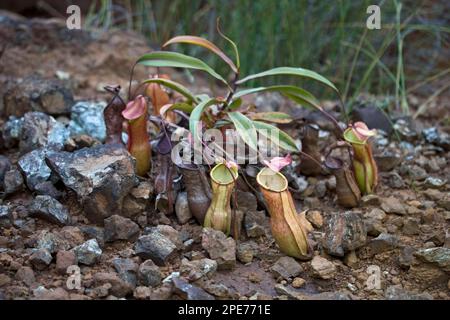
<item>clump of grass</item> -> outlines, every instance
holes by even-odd
[[[350,105],[357,96],[364,92],[395,96],[394,108],[406,114],[410,113],[407,101],[408,87],[442,71],[436,60],[445,61],[445,47],[448,48],[450,28],[444,25],[446,20],[438,17],[444,13],[445,0],[435,2],[431,5],[424,2],[409,2],[405,4],[398,0],[380,0],[382,30],[367,30],[366,25],[367,16],[366,9],[374,2],[370,0],[356,1],[337,1],[332,4],[326,1],[290,0],[252,0],[230,1],[212,0],[208,1],[196,0],[123,0],[119,1],[99,0],[94,3],[86,21],[87,25],[107,29],[112,27],[132,29],[144,34],[149,40],[149,44],[156,48],[175,34],[194,34],[207,37],[225,48],[227,46],[214,28],[217,17],[221,18],[224,30],[240,47],[243,74],[249,74],[284,65],[297,65],[316,70],[333,81],[344,94],[344,102]],[[180,52],[201,57],[216,70],[225,75],[228,70],[224,63],[203,55],[201,48],[179,47]],[[425,56],[434,58],[416,63],[411,63]],[[265,85],[264,80],[251,85]],[[325,97],[327,93],[320,92],[320,97]]]

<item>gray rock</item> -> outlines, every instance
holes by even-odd
[[[408,235],[418,235],[420,232],[419,224],[420,220],[415,218],[407,218],[409,219],[405,219],[404,222],[402,230],[403,234]]]
[[[105,242],[110,242],[118,240],[131,240],[136,239],[138,235],[140,230],[138,225],[130,219],[118,215],[114,215],[104,220],[104,238]]]
[[[41,148],[32,151],[24,155],[19,159],[18,164],[19,168],[22,172],[25,178],[26,183],[28,188],[32,191],[34,191],[37,184],[47,181],[51,175],[51,171],[45,162],[45,158],[49,150]]]
[[[52,169],[61,179],[66,186],[76,192],[84,208],[84,212],[91,221],[102,224],[104,219],[114,214],[121,214],[122,210],[123,199],[137,183],[137,179],[134,171],[135,161],[123,147],[118,145],[101,145],[95,147],[78,150],[73,153],[63,152],[52,152],[48,154],[46,158],[47,162]]]
[[[136,287],[137,283],[137,276],[138,266],[133,260],[128,258],[124,259],[120,258],[116,258],[112,260],[112,263],[116,271],[121,279],[129,284],[134,288]]]
[[[392,196],[387,198],[382,199],[381,209],[387,213],[391,213],[395,214],[404,215],[407,213],[406,209],[404,205],[400,200]]]
[[[422,133],[426,141],[442,148],[447,151],[449,151],[450,149],[450,137],[447,133],[439,133],[436,127],[432,127],[423,130]]]
[[[134,249],[136,254],[143,259],[150,259],[158,265],[164,265],[174,258],[176,257],[177,249],[176,245],[168,238],[162,234],[156,231],[149,234],[139,237],[135,245]]]
[[[333,263],[326,259],[320,256],[315,256],[311,262],[312,272],[313,270],[313,275],[319,278],[327,280],[333,278],[337,271],[335,266]]]
[[[250,192],[237,192],[237,205],[240,211],[241,210],[245,212],[254,211],[258,210],[257,209],[257,200],[254,194]]]
[[[95,238],[100,246],[101,247],[103,247],[105,242],[104,237],[104,229],[96,226],[90,226],[86,225],[84,226],[80,226],[81,231],[89,238]]]
[[[104,272],[95,273],[93,277],[93,281],[95,286],[99,287],[104,285],[109,284],[109,294],[111,294],[118,298],[122,298],[133,293],[133,287],[128,283],[121,279],[117,274],[112,272],[108,273]]]
[[[211,295],[201,288],[191,284],[183,279],[175,276],[172,280],[174,287],[175,293],[183,299],[188,300],[215,300],[215,298]]]
[[[56,199],[60,199],[62,196],[64,194],[57,189],[56,188],[51,181],[44,181],[46,182],[39,183],[35,186],[35,190],[36,194],[41,195],[49,196]]]
[[[378,168],[380,172],[387,172],[392,170],[398,165],[402,162],[403,158],[400,153],[396,150],[391,151],[386,149],[382,153],[374,155],[374,158],[377,164]]]
[[[26,266],[21,266],[17,271],[15,275],[15,279],[19,281],[21,281],[27,285],[30,286],[36,282],[34,271],[31,268]]]
[[[450,248],[440,247],[434,247],[436,248],[422,249],[417,251],[413,254],[422,261],[432,264],[439,267],[446,272],[450,273]]]
[[[0,155],[0,180],[1,182],[4,178],[5,177],[5,173],[11,169],[11,162],[6,156]]]
[[[202,246],[209,254],[210,258],[217,261],[219,270],[229,269],[233,269],[236,263],[236,244],[233,238],[226,236],[223,232],[215,230],[211,228],[204,228],[202,235]]]
[[[326,251],[331,255],[342,257],[344,256],[346,252],[354,250],[365,245],[367,238],[367,231],[364,222],[359,214],[351,211],[333,214],[326,224],[325,230],[326,234],[323,240],[323,245]]]
[[[264,226],[265,219],[266,219],[264,211],[250,211],[245,213],[244,220],[244,226],[247,236],[251,238],[258,238],[266,235],[266,230]]]
[[[394,235],[393,235],[386,233],[381,233],[378,237],[371,240],[368,245],[368,249],[370,250],[370,254],[373,255],[392,250],[398,247],[398,238]]]
[[[183,235],[171,226],[169,225],[164,225],[162,224],[155,227],[149,227],[145,228],[144,233],[145,234],[155,233],[153,232],[159,233],[163,235],[171,241],[178,248],[176,249],[182,250],[184,247],[182,236]]]
[[[12,216],[11,213],[9,206],[5,205],[0,205],[0,226],[7,226],[11,225]]]
[[[203,259],[190,261],[184,258],[181,262],[180,270],[180,274],[184,277],[190,281],[196,281],[201,278],[207,276],[205,277],[211,278],[216,271],[218,266],[216,261],[207,258]]]
[[[72,136],[82,134],[86,134],[99,140],[104,141],[106,137],[106,130],[103,113],[103,109],[106,107],[106,103],[102,102],[81,101],[72,106],[71,111],[71,120],[69,124],[70,131]]]
[[[405,246],[401,251],[399,255],[398,260],[400,267],[404,269],[408,269],[411,265],[413,262],[414,256],[414,252],[417,250],[413,247],[409,246]]]
[[[44,249],[37,249],[30,257],[30,261],[34,268],[38,270],[43,270],[47,268],[50,264],[52,260],[52,256],[50,252],[48,250]]]
[[[96,239],[90,239],[84,243],[72,249],[72,250],[75,254],[79,263],[87,265],[92,265],[96,263],[102,255],[102,251],[99,246]]]
[[[154,287],[159,286],[162,280],[162,274],[158,266],[155,265],[153,261],[149,259],[149,260],[144,261],[139,267],[138,272],[138,279],[140,284],[147,286]]]
[[[45,79],[38,75],[34,74],[23,79],[23,81],[19,82],[12,86],[5,92],[4,101],[5,114],[10,115],[21,116],[29,111],[38,111],[45,112],[49,114],[64,114],[69,112],[70,107],[73,103],[73,95],[69,88],[61,81],[52,79]]]
[[[52,254],[57,252],[58,248],[60,245],[60,241],[59,237],[55,234],[46,230],[43,230],[36,235],[36,241],[35,248],[38,249],[44,249],[48,250]]]
[[[271,267],[271,271],[273,275],[274,275],[276,279],[280,278],[280,277],[286,280],[288,280],[297,276],[303,271],[303,269],[299,263],[293,258],[285,256],[286,257],[282,257]]]
[[[416,294],[409,292],[404,289],[403,289],[401,285],[394,285],[388,287],[385,292],[385,298],[388,300],[433,300],[433,298],[430,294],[425,292],[425,293]]]
[[[31,202],[29,209],[31,215],[36,216],[43,219],[59,225],[66,225],[70,223],[70,216],[67,208],[60,203],[55,199],[49,196],[43,196],[39,195]]]
[[[12,116],[8,118],[8,121],[3,125],[2,132],[2,136],[5,148],[11,148],[18,144],[18,143],[21,133],[23,118],[19,118]]]
[[[22,189],[24,182],[22,175],[19,170],[15,169],[14,169],[7,171],[4,176],[3,183],[3,189],[6,195],[12,194]]]
[[[192,217],[192,215],[190,211],[187,196],[187,192],[180,192],[177,197],[175,205],[175,211],[178,221],[180,224],[184,224],[188,222]]]
[[[44,147],[48,149],[60,150],[64,147],[64,143],[69,136],[69,132],[63,124],[57,121],[53,117],[41,112],[29,112],[24,115],[19,140],[19,148],[21,153],[24,154],[33,150]]]
[[[257,252],[257,244],[252,241],[250,242],[246,242],[237,244],[237,249],[236,251],[237,259],[244,264],[252,262],[254,257]]]
[[[145,212],[148,205],[152,196],[154,187],[149,181],[143,181],[138,185],[132,189],[131,188],[130,194],[125,197],[123,202],[123,206],[122,215],[129,218],[133,218]]]
[[[436,177],[427,177],[424,182],[424,187],[428,188],[432,188],[439,189],[445,186],[446,182],[447,181]]]

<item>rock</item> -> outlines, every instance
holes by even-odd
[[[223,299],[237,299],[236,294],[229,289],[228,287],[221,283],[216,283],[212,280],[204,280],[199,283],[198,283],[200,287],[210,294],[216,297]]]
[[[43,270],[47,268],[50,264],[52,260],[52,256],[50,252],[48,250],[44,249],[38,249],[31,255],[29,260],[35,269],[39,270]]]
[[[336,273],[336,268],[334,264],[328,260],[320,256],[315,256],[311,262],[312,272],[313,270],[313,275],[319,278],[327,280],[333,278]]]
[[[37,195],[42,195],[49,196],[56,199],[60,199],[62,196],[64,194],[57,189],[56,188],[51,181],[44,181],[46,182],[38,183],[35,187],[35,191]]]
[[[11,169],[11,162],[6,156],[0,155],[0,180],[1,182],[4,178],[5,177],[5,173]]]
[[[180,274],[188,280],[192,282],[192,281],[196,281],[201,278],[207,276],[205,277],[211,278],[214,273],[216,272],[217,268],[217,261],[213,260],[205,258],[205,259],[190,261],[187,259],[182,259],[181,261]]]
[[[322,227],[323,223],[323,218],[320,212],[321,211],[313,210],[308,210],[308,211],[306,214],[306,218],[315,228],[319,229]]]
[[[390,300],[433,300],[433,298],[430,294],[426,293],[415,294],[407,291],[403,289],[401,285],[393,285],[395,286],[390,286],[386,289],[385,294],[385,299]]]
[[[158,266],[155,265],[153,261],[149,259],[149,260],[144,261],[139,267],[138,272],[138,279],[140,284],[147,286],[154,287],[159,286],[162,280],[162,274]]]
[[[21,190],[23,186],[24,181],[22,175],[19,170],[15,169],[14,169],[7,171],[4,176],[3,183],[3,189],[6,195],[9,195]]]
[[[102,254],[102,250],[100,248],[96,239],[90,239],[84,243],[72,249],[75,254],[77,258],[78,262],[86,265],[90,265],[94,264],[98,261]]]
[[[243,243],[239,243],[237,246],[236,254],[239,261],[245,264],[248,263],[252,262],[255,254],[256,254],[257,246],[254,242],[245,242]]]
[[[367,194],[369,195],[364,195],[361,199],[361,204],[364,206],[380,206],[381,204],[380,197],[374,194]]]
[[[187,192],[180,192],[177,197],[175,205],[175,211],[178,221],[180,224],[184,224],[188,222],[192,217],[190,210],[188,205]]]
[[[19,281],[21,281],[28,286],[30,286],[35,283],[35,276],[34,272],[30,267],[24,266],[18,269],[15,275],[15,279]]]
[[[148,204],[153,193],[153,186],[149,181],[144,181],[139,183],[139,185],[130,190],[130,194],[125,197],[123,202],[123,206],[122,215],[129,218],[133,218],[142,213],[146,210]]]
[[[253,211],[251,212],[257,211],[257,200],[254,194],[250,192],[237,192],[236,195],[237,206],[240,210],[244,212],[248,212]]]
[[[133,289],[131,285],[120,278],[117,274],[112,272],[108,273],[104,272],[95,273],[93,277],[93,281],[95,286],[101,286],[106,284],[110,284],[111,286],[109,290],[109,294],[111,294],[119,298],[125,297],[128,295],[133,293]]]
[[[84,233],[83,234],[89,238],[92,238],[96,239],[100,247],[103,247],[104,245],[104,229],[99,227],[86,225],[84,226],[80,226],[80,230]]]
[[[345,255],[344,260],[344,264],[351,268],[355,267],[358,263],[358,258],[355,252],[356,251],[351,251]]]
[[[46,149],[41,148],[32,151],[24,155],[19,159],[18,164],[19,168],[22,172],[25,178],[26,183],[28,188],[32,191],[34,191],[36,185],[43,182],[47,181],[51,176],[51,172],[50,168],[46,165],[45,159],[46,155],[49,151]]]
[[[384,198],[382,200],[381,209],[387,213],[397,214],[401,215],[405,215],[406,213],[406,209],[404,205],[400,202],[400,200],[396,198],[391,196],[392,197]]]
[[[423,185],[424,187],[429,188],[440,189],[444,187],[446,183],[446,180],[434,177],[427,177],[424,182]]]
[[[449,151],[450,149],[450,138],[447,134],[438,132],[437,128],[436,127],[433,127],[422,130],[422,134],[426,141],[444,149],[444,150]]]
[[[106,137],[106,130],[103,113],[103,109],[106,107],[106,103],[100,102],[81,101],[73,105],[71,109],[71,120],[69,124],[71,135],[75,135],[86,134],[99,140],[103,142]]]
[[[399,151],[394,149],[395,150],[391,150],[385,149],[382,153],[373,155],[376,162],[379,171],[382,172],[387,172],[392,170],[398,165],[402,162],[403,158]]]
[[[130,241],[134,240],[138,237],[140,229],[138,225],[130,219],[118,215],[114,215],[104,220],[104,238],[105,242],[110,242],[118,240],[130,240]]]
[[[292,285],[292,287],[296,288],[300,288],[304,286],[306,282],[307,281],[302,278],[297,277],[295,278],[294,278],[291,285]]]
[[[0,274],[0,288],[8,285],[11,283],[11,278],[5,274]]]
[[[398,247],[398,238],[394,235],[389,234],[385,233],[381,233],[378,237],[371,240],[368,245],[368,249],[370,250],[370,254],[373,255],[392,250]]]
[[[56,257],[56,269],[59,274],[63,275],[67,274],[67,268],[68,270],[69,266],[76,265],[78,264],[77,258],[74,252],[70,251],[61,250],[57,252]]]
[[[409,219],[405,219],[402,230],[403,234],[408,235],[417,235],[420,233],[419,224],[420,221],[418,219],[412,218],[407,218]]]
[[[175,276],[172,280],[174,287],[175,293],[181,297],[182,299],[189,300],[214,300],[214,297],[202,289],[194,285],[190,284],[186,281],[181,278]]]
[[[266,219],[265,214],[263,211],[251,211],[246,213],[244,217],[244,226],[247,236],[251,238],[258,238],[266,235],[266,229],[264,228],[265,222],[264,220]]]
[[[176,245],[165,236],[158,232],[152,232],[148,234],[141,236],[137,241],[134,248],[136,254],[143,259],[150,259],[158,265],[161,266],[166,264],[170,261],[176,257],[177,249]]]
[[[43,219],[56,224],[61,225],[66,225],[70,223],[70,218],[69,213],[66,207],[56,200],[49,196],[37,195],[30,205],[29,210],[32,216],[36,216]]]
[[[352,116],[355,121],[361,121],[365,123],[371,129],[380,129],[389,134],[392,132],[392,122],[384,112],[378,107],[374,105],[368,104],[370,105],[363,104],[363,106],[355,108],[352,112]]]
[[[443,247],[434,247],[436,248],[422,249],[417,251],[413,254],[422,261],[432,264],[436,266],[449,273],[450,273],[450,249]]]
[[[3,143],[5,148],[11,148],[17,145],[21,134],[23,118],[19,118],[12,116],[10,116],[8,120],[4,125],[3,125],[1,138],[3,139]]]
[[[112,260],[112,263],[116,271],[121,279],[130,285],[134,288],[136,287],[137,283],[137,276],[138,266],[133,260],[128,258],[124,259],[120,258],[116,258]]]
[[[69,132],[63,124],[57,121],[53,117],[41,112],[29,112],[24,115],[19,140],[19,147],[21,154],[23,154],[39,148],[43,148],[55,150],[62,150],[66,140],[69,136]]]
[[[383,210],[382,210],[378,208],[374,208],[369,212],[365,214],[364,215],[364,221],[368,235],[373,236],[377,236],[381,233],[386,232],[386,228],[383,225],[383,223],[386,219],[386,215]]]
[[[385,181],[387,186],[392,188],[395,189],[400,189],[405,187],[406,185],[404,181],[400,175],[397,172],[393,171],[392,172],[386,173],[380,173],[380,175]]]
[[[133,297],[138,300],[144,300],[149,299],[151,295],[151,292],[150,288],[142,286],[138,286],[140,287],[136,287],[133,293]]]
[[[234,268],[236,261],[236,244],[233,238],[226,236],[223,232],[215,230],[211,228],[204,228],[202,235],[202,246],[209,254],[210,258],[217,261],[219,270],[232,269]]]
[[[92,222],[102,223],[104,219],[114,214],[121,214],[122,210],[123,199],[130,191],[136,183],[136,178],[134,170],[134,160],[124,148],[118,145],[102,145],[94,147],[78,150],[73,153],[63,152],[52,152],[47,155],[46,160],[48,164],[52,169],[61,179],[66,186],[76,192],[84,208],[84,212]]]
[[[62,81],[45,79],[40,76],[34,74],[23,79],[23,81],[19,82],[11,87],[5,92],[4,99],[4,114],[9,115],[21,116],[30,111],[39,111],[55,115],[68,113],[71,105],[73,104],[73,95],[69,88],[64,85]]]
[[[180,232],[179,232],[169,225],[159,225],[155,227],[145,228],[144,233],[145,234],[155,233],[159,233],[168,238],[177,248],[177,249],[182,250],[184,247]]]
[[[297,276],[304,270],[301,266],[294,258],[285,256],[286,257],[281,257],[270,269],[272,273],[275,277],[276,279],[281,278],[288,280]]]
[[[413,261],[414,257],[413,255],[416,250],[414,247],[408,246],[406,246],[402,248],[399,255],[398,260],[400,267],[404,269],[408,269],[411,265]]]
[[[39,287],[38,289],[34,291],[34,295],[37,301],[38,300],[69,300],[69,293],[65,290],[63,288],[59,288],[51,289],[49,290],[44,287]],[[40,288],[42,289],[38,290]]]
[[[9,206],[4,205],[0,205],[0,226],[5,226],[7,227],[11,225],[12,217]]]
[[[365,225],[359,214],[351,211],[333,214],[326,224],[326,233],[323,241],[323,245],[326,251],[331,255],[343,257],[346,252],[354,250],[365,245],[367,238],[367,233]]]

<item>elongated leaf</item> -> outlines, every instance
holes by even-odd
[[[234,100],[228,105],[227,110],[234,110],[238,109],[241,105],[242,103],[242,99],[238,98]]]
[[[233,123],[238,133],[244,142],[251,148],[257,151],[257,133],[252,121],[240,112],[229,112],[228,115],[230,119]]]
[[[260,113],[256,113],[248,114],[248,116],[253,120],[259,120],[276,123],[283,124],[289,123],[293,120],[291,116],[285,113],[281,112],[258,112]]]
[[[148,66],[157,67],[169,67],[186,68],[200,70],[204,71],[229,86],[225,79],[212,69],[212,68],[202,61],[196,58],[186,55],[179,53],[167,51],[155,51],[150,53],[142,55],[137,61],[137,63]]]
[[[288,134],[276,127],[272,125],[263,122],[257,121],[253,121],[254,126],[259,133],[265,136],[270,140],[278,144],[282,148],[286,150],[295,152],[299,151],[294,141]],[[278,141],[275,141],[270,138],[274,136],[278,136]]]
[[[235,73],[239,72],[236,66],[232,60],[220,49],[216,45],[209,41],[203,38],[195,36],[190,36],[186,35],[184,36],[177,36],[167,41],[163,46],[163,47],[167,46],[171,44],[180,43],[184,43],[191,44],[203,47],[211,51],[217,55],[230,66],[230,67]]]
[[[211,98],[207,100],[206,99],[199,103],[192,111],[190,115],[189,124],[189,128],[194,138],[195,139],[199,139],[197,128],[198,124],[200,121],[202,114],[206,108],[210,106],[218,103],[222,103],[222,101],[218,101],[220,100],[213,98]]]
[[[148,79],[142,82],[145,83],[157,83],[172,89],[178,92],[188,99],[189,100],[195,102],[197,102],[197,100],[194,95],[194,94],[190,92],[187,88],[180,84],[174,81],[168,79],[160,78],[151,78],[153,79]]]
[[[309,78],[320,82],[326,85],[334,90],[334,91],[339,92],[332,82],[327,79],[314,71],[306,69],[301,68],[287,67],[280,67],[272,69],[266,71],[248,76],[238,81],[237,84],[241,84],[253,79],[259,78],[267,76],[280,75],[289,75]]]
[[[168,104],[162,107],[160,110],[161,115],[165,115],[168,111],[177,110],[179,110],[189,114],[190,113],[191,113],[194,108],[194,106],[190,104],[186,103],[177,103],[173,104]]]

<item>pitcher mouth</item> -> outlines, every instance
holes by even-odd
[[[228,168],[225,164],[221,163],[219,164],[218,164],[211,170],[210,175],[211,179],[218,184],[225,185],[227,185],[235,181],[238,177],[238,173],[236,168]]]
[[[269,168],[265,167],[257,175],[256,179],[259,185],[263,188],[270,191],[277,192],[281,192],[286,190],[288,186],[288,182],[285,176],[279,172],[276,172]]]

